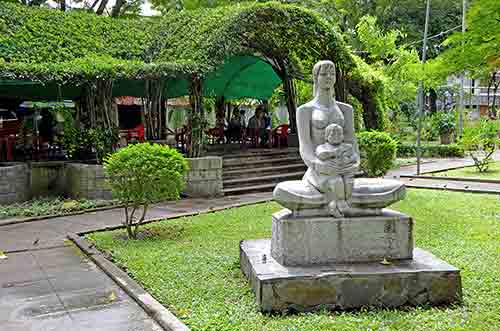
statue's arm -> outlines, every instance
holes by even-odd
[[[344,116],[344,142],[347,143],[352,144],[354,149],[356,162],[359,162],[359,147],[357,143],[357,140],[354,133],[354,111],[352,106],[348,104],[340,102],[337,103]]]
[[[300,155],[307,167],[313,167],[313,161],[317,159],[316,154],[315,156],[314,148],[311,137],[311,119],[312,109],[304,105],[297,109],[297,127],[299,142],[299,147]]]
[[[354,135],[354,129],[353,108],[351,105],[344,103],[340,102],[336,102],[342,112],[344,117],[344,142],[352,144],[355,140]]]

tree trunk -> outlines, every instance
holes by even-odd
[[[96,9],[96,13],[97,15],[101,15],[103,14],[108,2],[108,0],[101,0],[101,1],[97,10]]]
[[[116,17],[120,15],[121,9],[125,2],[124,0],[117,0],[115,4],[112,9],[110,16],[112,17]]]
[[[283,84],[283,88],[285,96],[285,102],[286,102],[289,115],[289,123],[290,133],[295,134],[297,133],[296,114],[296,92],[295,85],[293,79],[290,75],[288,66],[285,62],[285,60],[279,59],[275,59],[269,62],[278,76],[281,78]]]
[[[499,74],[498,72],[494,72],[492,76],[492,81],[494,88],[493,92],[492,109],[492,113],[494,114],[494,118],[497,119],[496,102],[496,98],[498,90],[500,86],[500,79]],[[498,76],[498,81],[497,79]]]
[[[219,128],[224,128],[225,116],[225,108],[226,106],[225,99],[222,95],[222,97],[217,97],[216,102],[215,100],[216,116],[216,127]]]
[[[380,124],[382,120],[378,111],[375,97],[372,95],[373,93],[370,89],[360,85],[358,81],[350,81],[348,86],[348,90],[351,95],[361,102],[363,109],[363,120],[364,126],[366,130],[381,130],[383,129]]]
[[[293,80],[285,70],[283,81],[283,85],[285,94],[285,98],[289,115],[290,133],[294,134],[297,133],[296,112],[296,99],[295,86]]]
[[[64,0],[60,0],[60,10],[64,12],[65,10],[66,12],[66,1]]]
[[[147,139],[153,140],[157,140],[161,139],[162,135],[165,130],[165,123],[162,119],[162,94],[164,86],[164,80],[147,80],[145,83],[146,96],[143,100],[145,117],[145,123],[146,135]]]
[[[335,91],[335,96],[336,100],[342,102],[346,102],[347,100],[347,93],[346,82],[344,78],[343,72],[341,70],[337,70],[336,76]]]
[[[429,91],[429,99],[430,109],[430,113],[433,114],[437,111],[437,95],[436,91],[432,88],[430,88]]]
[[[499,86],[497,85],[496,84],[493,91],[492,108],[492,112],[494,119],[497,119],[496,102],[496,96],[498,89]]]
[[[191,108],[188,117],[188,128],[187,151],[188,157],[200,157],[202,153],[203,141],[204,119],[204,112],[202,100],[202,83],[201,78],[197,75],[193,75],[190,84],[190,100]]]

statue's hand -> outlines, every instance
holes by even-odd
[[[325,175],[335,175],[337,174],[335,170],[338,168],[334,166],[333,167],[333,162],[330,160],[325,161],[318,159],[314,159],[312,162],[312,167],[314,171],[320,174]]]

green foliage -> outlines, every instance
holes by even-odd
[[[271,237],[271,214],[282,209],[277,203],[259,204],[191,217],[168,220],[144,226],[151,234],[148,240],[138,241],[116,240],[123,234],[123,230],[94,233],[90,235],[98,248],[112,254],[114,262],[123,268],[162,304],[166,306],[193,331],[381,331],[491,331],[500,329],[500,302],[498,298],[500,271],[500,253],[499,248],[500,228],[498,218],[500,207],[498,195],[409,189],[405,200],[390,207],[411,216],[417,221],[414,227],[416,246],[428,251],[461,270],[464,304],[441,307],[405,307],[401,309],[362,309],[354,311],[332,312],[324,310],[313,313],[285,314],[264,314],[259,311],[255,296],[240,269],[239,254],[239,244],[242,239],[267,238]]]
[[[56,137],[70,160],[87,160],[91,155],[95,155],[98,163],[101,164],[106,156],[114,150],[114,146],[119,142],[118,128],[108,129],[99,127],[87,129],[81,128],[74,122],[71,109],[67,109],[64,113],[63,132]]]
[[[396,155],[397,143],[390,136],[390,135],[384,132],[372,131],[367,131],[359,133],[357,136],[361,154],[361,167],[366,174],[370,177],[379,177],[385,175],[392,167]]]
[[[483,172],[487,171],[492,160],[492,156],[500,142],[500,126],[497,121],[489,120],[482,120],[479,127],[472,127],[464,128],[462,136],[459,142],[463,149],[466,150],[473,160],[476,167],[479,172]]]
[[[500,57],[499,53],[500,45],[500,1],[496,0],[476,0],[471,2],[470,8],[467,13],[467,29],[465,33],[457,32],[448,38],[445,43],[448,48],[437,61],[447,73],[460,72],[465,70],[474,75],[479,77],[483,77],[496,70],[500,67]]]
[[[456,121],[455,114],[452,112],[437,112],[437,113],[433,115],[431,120],[434,127],[438,134],[443,135],[445,134],[449,134],[453,133],[456,127]]]
[[[413,0],[336,0],[334,3],[336,9],[342,16],[340,23],[342,29],[348,38],[349,44],[354,45],[357,49],[359,41],[355,32],[355,28],[366,15],[377,17],[380,26],[383,31],[389,31],[397,28],[401,33],[398,45],[409,44],[417,48],[422,47],[422,34],[424,30],[426,1],[421,0],[417,1]],[[461,1],[449,0],[433,0],[431,3],[431,24],[429,24],[429,36],[436,36],[428,41],[428,58],[432,58],[439,54],[441,50],[441,43],[448,34],[439,34],[461,24]]]
[[[207,73],[230,57],[245,54],[259,54],[270,59],[281,59],[287,62],[312,62],[325,58],[333,59],[340,68],[349,68],[352,64],[349,53],[342,40],[327,22],[313,12],[295,6],[272,3],[197,10],[172,13],[160,19],[142,18],[129,18],[115,19],[82,12],[63,13],[59,11],[0,3],[0,27],[5,33],[0,33],[0,79],[30,79],[44,81],[78,82],[96,78],[131,79],[144,79],[144,77],[181,76],[191,73]]]
[[[87,130],[88,140],[93,151],[95,151],[97,160],[100,165],[108,155],[114,151],[115,146],[119,140],[119,129],[115,127],[110,129],[102,128],[91,128]]]
[[[418,53],[414,50],[401,46],[397,46],[397,40],[404,35],[398,30],[391,30],[385,33],[377,24],[377,18],[370,16],[363,16],[357,26],[357,35],[361,45],[361,50],[367,53],[368,61],[373,69],[379,72],[380,77],[383,81],[384,87],[384,99],[389,109],[394,111],[398,111],[402,103],[410,102],[414,102],[416,97],[417,85],[419,77],[417,76],[419,61]]]
[[[348,79],[350,84],[349,89],[350,94],[363,104],[363,119],[365,128],[369,129],[384,130],[387,124],[387,102],[388,98],[386,93],[385,78],[383,74],[369,65],[358,56],[354,55],[352,57],[355,64],[353,70],[346,74],[346,79]]]
[[[421,144],[422,156],[427,157],[464,157],[464,150],[460,145],[456,144],[439,145],[437,144]],[[416,155],[417,145],[415,144],[410,144],[402,143],[397,145],[397,157],[412,157]]]
[[[150,203],[160,200],[173,199],[178,199],[184,184],[184,176],[188,169],[187,160],[175,149],[156,144],[141,143],[143,144],[130,145],[117,151],[105,159],[104,168],[114,197],[125,204],[125,212],[126,216],[125,223],[130,238],[136,238],[139,225],[144,221],[147,208]],[[141,205],[143,209],[142,216],[137,219],[135,213]]]
[[[81,210],[92,209],[107,206],[113,204],[115,201],[101,200],[88,200],[84,199],[80,200],[66,200],[60,197],[54,198],[44,198],[36,199],[20,203],[15,203],[7,205],[0,205],[0,219],[14,217],[30,217],[50,215],[61,215]]]

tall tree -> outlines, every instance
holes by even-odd
[[[493,99],[492,112],[496,117],[496,93],[499,89],[500,75],[500,1],[496,0],[474,0],[467,13],[467,31],[464,33],[456,33],[449,37],[444,44],[448,48],[434,63],[442,69],[441,72],[445,74],[456,73],[466,71],[473,77],[483,79],[488,82],[488,99]]]

